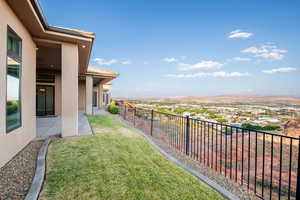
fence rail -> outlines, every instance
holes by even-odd
[[[202,164],[214,169],[214,171],[229,178],[239,184],[254,192],[260,199],[300,199],[300,158],[299,154],[300,150],[300,138],[296,138],[288,136],[258,131],[251,130],[219,123],[210,122],[196,119],[139,108],[129,108],[121,103],[121,116],[126,120],[130,122],[137,128],[141,130],[155,138],[167,143],[171,147],[183,153]]]

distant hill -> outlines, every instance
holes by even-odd
[[[166,98],[162,97],[154,98],[138,98],[141,100],[149,100],[166,102],[187,103],[247,103],[264,104],[268,103],[275,104],[300,105],[300,98],[293,97],[287,96],[271,96],[251,95],[222,95],[218,96],[194,96],[174,97],[170,97]]]

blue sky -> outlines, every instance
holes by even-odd
[[[82,1],[40,0],[49,24],[80,29],[97,33],[90,64],[120,73],[119,77],[113,81],[113,96],[118,97],[184,96],[189,95],[199,96],[231,94],[290,95],[300,97],[300,62],[299,58],[300,46],[300,1],[292,0],[249,1],[215,0],[204,1],[192,0],[98,0]]]

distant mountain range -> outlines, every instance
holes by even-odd
[[[269,103],[274,104],[281,104],[296,105],[300,105],[300,98],[293,97],[287,96],[271,96],[251,95],[222,95],[218,96],[194,96],[172,97],[168,97],[146,98],[137,98],[140,100],[148,100],[165,102],[186,103],[244,103],[263,104]]]

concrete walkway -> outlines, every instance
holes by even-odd
[[[36,128],[37,134],[37,138],[42,139],[46,138],[50,136],[56,135],[60,135],[61,131],[61,117],[59,116],[55,117],[37,117],[37,130]]]
[[[97,107],[93,107],[93,115],[104,115],[108,114],[108,112],[102,109],[100,109]]]
[[[79,114],[78,121],[78,128],[79,136],[84,136],[91,135],[92,133],[92,131],[89,123],[84,111],[79,111],[78,116]]]
[[[38,139],[42,139],[46,138],[50,136],[56,135],[60,135],[61,133],[61,116],[58,116],[54,117],[38,117],[37,120],[37,137]],[[78,128],[79,136],[84,136],[93,134],[87,118],[84,113],[84,111],[79,111],[78,116]]]

